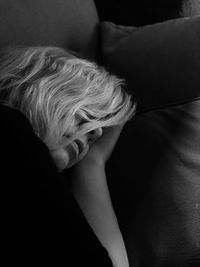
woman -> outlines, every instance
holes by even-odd
[[[52,47],[11,47],[2,51],[0,57],[0,85],[1,103],[24,114],[29,121],[35,134],[46,146],[59,172],[65,177],[65,170],[70,168],[71,176],[71,190],[92,229],[109,255],[114,267],[125,267],[129,265],[124,243],[111,202],[106,181],[105,165],[113,150],[124,124],[133,116],[136,107],[131,102],[131,97],[122,89],[122,81],[94,63],[76,56],[60,48]]]

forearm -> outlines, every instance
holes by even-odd
[[[114,266],[127,267],[128,265],[128,261],[123,239],[119,228],[117,220],[111,201],[108,189],[105,173],[105,167],[98,164],[91,163],[87,163],[87,167],[81,169],[81,170],[77,171],[72,180],[72,191],[88,222],[102,244],[107,250],[114,265]]]

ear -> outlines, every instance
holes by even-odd
[[[91,143],[92,143],[96,140],[102,136],[103,132],[102,128],[98,128],[96,129],[95,129],[89,132],[88,135],[88,142]]]

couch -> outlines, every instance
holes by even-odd
[[[101,64],[111,72],[125,79],[127,90],[133,95],[133,99],[137,102],[137,112],[133,119],[128,122],[106,167],[107,178],[113,204],[125,242],[131,267],[177,267],[200,266],[200,95],[200,17],[196,16],[192,18],[178,18],[139,27],[133,24],[127,26],[115,24],[111,21],[100,21],[98,13],[93,0],[43,0],[37,1],[25,0],[0,0],[0,48],[9,45],[44,45],[59,46],[79,52],[89,59],[94,60]]]

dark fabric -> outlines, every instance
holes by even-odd
[[[94,0],[101,21],[111,21],[117,24],[138,26],[147,25],[163,21],[180,17],[182,6],[183,0]]]
[[[199,97],[200,79],[199,71],[200,69],[200,16],[197,17],[172,20],[142,27],[128,27],[118,26],[114,24],[105,22],[101,24],[102,44],[102,55],[104,64],[113,72],[116,73],[126,79],[128,87],[133,94],[138,103],[137,109],[140,111],[175,103]]]
[[[200,141],[200,99],[183,104],[161,109],[157,109],[137,115],[125,127],[120,137],[119,141],[106,169],[107,173],[107,178],[113,202],[125,240],[131,265],[142,267],[150,266],[155,267],[183,267],[200,266]]]
[[[126,27],[104,22],[102,26],[102,45],[104,62],[109,69],[127,80],[127,90],[131,92],[139,104],[136,115],[125,127],[114,152],[107,166],[107,177],[115,210],[119,219],[120,226],[125,239],[131,266],[146,267],[195,267],[200,266],[200,140],[200,23],[200,16],[192,19],[188,18],[167,21],[162,23],[141,27]]]
[[[59,46],[83,53],[92,58],[96,58],[97,40],[97,28],[98,18],[95,6],[92,0],[58,0],[40,0],[36,1],[28,0],[0,0],[0,47],[7,45],[42,45]]]
[[[0,155],[1,171],[1,228],[2,260],[8,264],[20,264],[20,266],[44,265],[65,266],[108,266],[112,265],[105,250],[101,245],[87,223],[82,213],[69,190],[67,171],[60,175],[49,154],[47,147],[37,138],[28,122],[22,114],[17,111],[12,110],[4,106],[0,105],[0,145],[1,151]]]

